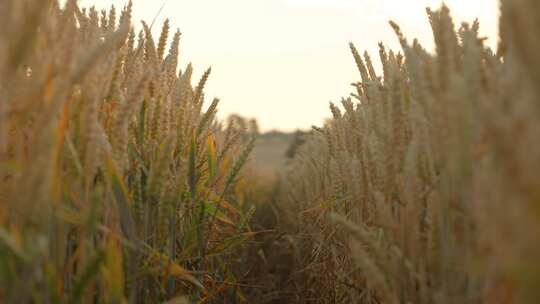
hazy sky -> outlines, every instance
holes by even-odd
[[[164,19],[169,18],[173,28],[179,28],[182,33],[180,61],[183,69],[186,63],[193,62],[197,78],[207,66],[212,66],[212,75],[206,91],[208,97],[218,97],[222,100],[219,109],[221,118],[233,112],[257,119],[262,130],[272,129],[291,130],[320,124],[329,115],[328,102],[337,100],[351,92],[350,83],[359,79],[347,42],[353,41],[360,50],[367,50],[376,58],[378,41],[382,41],[388,46],[397,49],[397,41],[387,22],[391,19],[399,23],[408,38],[417,38],[429,48],[432,44],[432,37],[425,12],[426,7],[438,7],[442,0],[134,0],[134,14],[136,19],[151,21],[165,2],[164,8],[156,20],[155,31],[159,30]],[[457,24],[479,17],[482,34],[490,38],[490,45],[496,45],[498,7],[497,0],[446,0],[447,5],[451,8]],[[100,8],[109,7],[112,3],[121,8],[128,0],[81,0],[82,6],[95,5]]]

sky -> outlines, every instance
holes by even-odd
[[[199,77],[205,69],[212,66],[212,74],[206,89],[207,100],[220,97],[219,117],[224,118],[233,113],[257,120],[262,131],[277,129],[287,131],[306,129],[313,125],[320,125],[329,115],[329,101],[338,101],[352,91],[351,83],[360,79],[348,47],[348,42],[354,42],[358,50],[367,50],[376,59],[379,41],[398,51],[397,40],[387,21],[392,20],[398,23],[409,40],[417,38],[430,50],[434,44],[425,11],[426,7],[438,8],[442,0],[134,0],[134,19],[150,22],[157,16],[154,28],[157,36],[165,18],[169,18],[172,28],[178,28],[182,33],[180,63],[183,69],[190,61],[195,67],[195,76]],[[498,0],[445,0],[446,4],[451,8],[456,24],[478,18],[481,25],[481,34],[487,37],[489,45],[495,46],[497,41]],[[112,4],[121,8],[128,0],[79,0],[82,6],[94,5],[99,8],[109,8]]]

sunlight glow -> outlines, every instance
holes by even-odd
[[[432,47],[432,37],[425,11],[426,6],[437,8],[443,2],[438,0],[210,0],[168,0],[154,27],[157,34],[165,17],[170,18],[172,27],[180,28],[183,34],[181,44],[181,65],[193,62],[198,75],[210,65],[214,68],[208,87],[209,98],[215,96],[221,97],[220,114],[222,118],[233,112],[257,118],[263,130],[278,128],[288,130],[299,128],[309,128],[313,122],[322,122],[328,115],[328,102],[348,95],[351,90],[350,83],[359,78],[347,45],[352,40],[361,51],[367,50],[376,57],[378,41],[382,41],[390,47],[398,49],[397,41],[387,22],[391,19],[398,23],[408,38],[418,38],[427,48]],[[481,23],[481,34],[489,37],[488,44],[495,47],[497,40],[497,0],[445,0],[452,10],[457,27],[462,21],[471,21],[478,17]],[[134,12],[136,18],[151,21],[163,3],[162,1],[135,1]],[[113,4],[123,6],[127,0],[82,0],[81,5],[95,4],[98,8],[106,8]]]

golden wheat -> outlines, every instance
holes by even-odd
[[[539,68],[531,53],[539,43],[525,28],[531,28],[539,11],[535,1],[503,1],[501,27],[502,47],[498,56],[483,45],[484,39],[478,35],[479,23],[463,24],[457,32],[448,9],[445,5],[438,11],[427,10],[435,40],[435,54],[430,54],[416,41],[408,42],[396,23],[390,22],[402,47],[401,53],[388,52],[381,43],[380,48],[383,76],[378,76],[367,53],[363,58],[354,46],[350,45],[361,79],[355,86],[356,107],[349,98],[342,100],[345,113],[331,103],[333,119],[322,128],[317,127],[292,164],[281,204],[282,216],[290,219],[283,229],[295,237],[296,246],[301,249],[293,291],[318,303],[447,303],[536,302],[539,269],[524,270],[536,263],[529,259],[537,250],[538,235],[530,230],[539,225],[536,211],[538,182],[538,145],[532,134],[538,134],[539,121],[530,113],[538,113],[538,84],[534,78]],[[511,243],[520,239],[529,245],[521,247]],[[525,272],[514,277],[514,271]]]
[[[3,12],[0,53],[2,118],[0,124],[2,135],[0,198],[0,298],[9,303],[45,302],[155,302],[187,295],[210,301],[228,292],[241,298],[242,291],[229,291],[241,277],[232,267],[236,250],[250,238],[249,218],[253,213],[233,190],[251,147],[246,138],[232,142],[223,138],[225,134],[248,132],[234,126],[224,129],[216,123],[217,99],[203,112],[204,86],[210,70],[206,72],[196,88],[191,87],[191,65],[177,75],[179,31],[173,36],[167,55],[165,51],[169,38],[169,22],[165,22],[156,48],[149,26],[144,23],[138,39],[131,25],[132,2],[122,9],[118,21],[115,8],[99,13],[95,8],[81,9],[71,0],[61,9],[56,1],[3,1],[0,8]],[[240,156],[233,161],[236,152]]]
[[[402,48],[398,53],[379,44],[380,71],[375,68],[371,56],[349,45],[361,80],[352,84],[354,93],[329,107],[333,118],[293,145],[287,176],[275,183],[247,161],[259,131],[256,122],[234,115],[222,124],[216,117],[219,99],[207,100],[204,91],[212,69],[207,69],[196,85],[192,86],[193,66],[178,67],[180,32],[172,33],[167,19],[155,44],[151,26],[143,22],[139,33],[132,27],[132,1],[121,10],[84,9],[71,0],[61,7],[56,0],[0,1],[0,302],[13,303],[53,302],[170,303],[412,303],[536,303],[540,297],[540,245],[540,143],[537,139],[540,129],[540,6],[536,0],[501,0],[500,45],[496,53],[485,46],[477,21],[456,28],[448,7],[427,11],[435,42],[435,52],[426,51],[417,40],[409,41],[396,23],[390,23]]]

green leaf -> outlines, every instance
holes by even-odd
[[[79,278],[75,283],[73,290],[73,292],[70,297],[69,303],[80,303],[84,292],[90,282],[99,272],[100,266],[104,262],[105,258],[105,253],[101,250],[99,250],[96,255],[88,265],[87,265],[82,274]]]
[[[252,237],[258,233],[256,232],[248,232],[246,233],[238,234],[228,238],[224,240],[209,250],[208,255],[211,256],[225,253],[243,244]]]
[[[192,200],[194,200],[196,195],[196,191],[197,179],[198,179],[196,169],[196,158],[197,144],[194,137],[192,140],[190,146],[188,160],[188,177],[190,190],[192,198]]]
[[[127,189],[123,181],[123,178],[117,173],[119,172],[111,158],[109,156],[108,163],[108,172],[111,182],[113,193],[115,197],[120,214],[120,219],[122,230],[126,236],[130,241],[136,241],[136,237],[135,222],[131,213],[129,205],[130,199]]]
[[[202,213],[203,211],[204,215],[210,216],[214,216],[219,220],[234,227],[236,227],[236,225],[223,211],[218,209],[216,204],[212,202],[204,201],[202,201],[197,205],[196,210],[200,212],[202,207]]]
[[[27,262],[31,259],[19,245],[18,243],[12,235],[2,227],[0,227],[0,243],[2,243],[17,257],[26,262]]]
[[[213,135],[209,135],[207,141],[207,154],[208,162],[209,180],[213,180],[216,175],[217,167],[217,156],[215,142]]]

